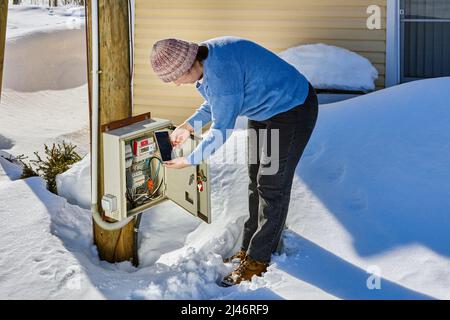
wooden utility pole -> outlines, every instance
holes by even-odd
[[[0,0],[0,96],[1,98],[2,84],[3,69],[4,53],[5,48],[6,32],[7,24],[8,4],[8,0]]]
[[[128,0],[98,0],[99,32],[99,68],[100,72],[99,79],[99,124],[98,129],[99,141],[98,150],[92,150],[98,154],[98,193],[97,198],[98,212],[102,212],[100,202],[104,191],[103,154],[103,142],[100,130],[101,126],[110,122],[130,117],[132,113],[130,82],[131,78],[130,65]],[[97,246],[100,258],[110,262],[119,262],[133,259],[134,245],[134,219],[121,230],[109,231],[100,228],[93,219],[94,231],[94,242]],[[92,57],[91,44],[92,30],[91,0],[86,1],[87,38],[89,97],[92,93],[91,75]],[[91,119],[92,117],[92,105],[89,106]]]

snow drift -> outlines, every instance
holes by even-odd
[[[56,176],[57,191],[59,195],[67,199],[69,203],[76,204],[83,208],[90,210],[91,204],[91,195],[90,191],[91,186],[90,173],[90,156],[89,154],[80,161],[71,166],[69,170],[61,174]]]
[[[84,21],[80,8],[59,8],[50,16],[46,8],[33,6],[12,6],[8,19],[7,41],[5,49],[3,87],[17,91],[62,90],[81,86],[87,82],[86,51]]]
[[[304,74],[314,87],[318,89],[334,89],[352,91],[360,91],[365,92],[375,90],[375,85],[374,81],[378,78],[378,72],[368,59],[358,54],[342,48],[324,44],[311,44],[290,48],[278,54],[279,56],[291,64]]]

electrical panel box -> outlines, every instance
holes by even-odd
[[[104,169],[104,194],[102,200],[102,207],[107,217],[120,221],[137,214],[163,201],[170,200],[190,213],[208,223],[211,223],[209,166],[206,161],[196,166],[191,166],[181,169],[166,168],[162,163],[169,158],[188,155],[202,139],[193,135],[180,147],[172,149],[169,138],[171,133],[175,128],[170,120],[153,118],[103,133]]]

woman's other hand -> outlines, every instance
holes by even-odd
[[[164,164],[167,168],[181,169],[187,167],[191,165],[184,156],[167,161],[165,161]]]
[[[189,138],[192,131],[194,130],[190,124],[186,122],[183,123],[183,124],[179,126],[174,130],[170,136],[170,139],[173,147],[176,147],[181,145]]]

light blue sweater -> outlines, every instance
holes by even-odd
[[[234,128],[237,116],[242,115],[246,116],[250,119],[260,121],[265,120],[277,114],[288,110],[303,103],[308,95],[308,81],[302,74],[291,65],[270,51],[255,43],[245,39],[234,37],[219,37],[203,42],[209,49],[208,57],[203,64],[203,83],[197,82],[196,86],[205,101],[187,121],[194,128],[202,127],[212,121],[211,130],[197,147],[187,158],[189,164],[198,164],[216,151],[227,139],[226,130]],[[215,133],[221,133],[223,138],[217,138]]]

